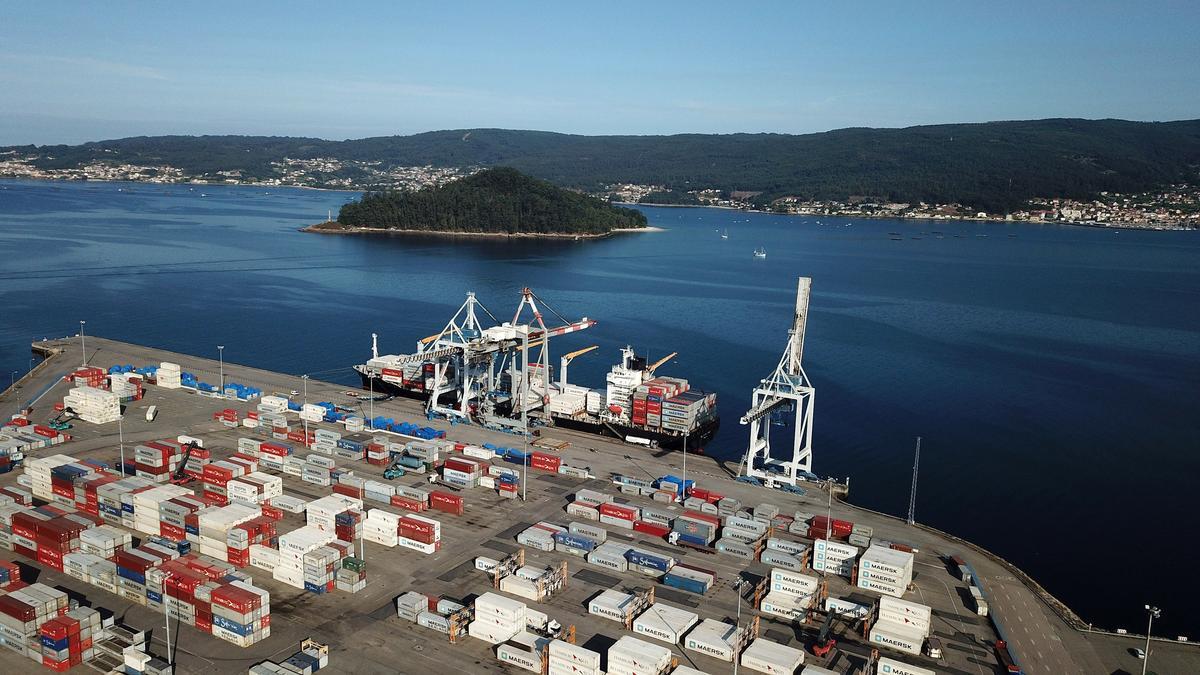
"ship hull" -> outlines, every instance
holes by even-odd
[[[563,417],[554,417],[555,426],[598,435],[622,439],[633,437],[648,440],[656,444],[659,449],[674,450],[683,450],[684,436],[671,433],[657,432],[622,424]],[[686,438],[688,452],[702,453],[705,445],[714,438],[719,427],[719,418],[714,418],[689,433]]]
[[[423,389],[410,389],[385,380],[378,376],[372,377],[365,373],[356,369],[360,377],[362,389],[372,391],[377,394],[383,394],[408,398],[416,400],[427,401],[430,394]],[[441,394],[440,403],[452,402],[458,398],[455,392]]]
[[[604,422],[594,419],[582,419],[563,417],[554,417],[554,426],[622,440],[631,437],[647,440],[660,449],[671,450],[683,450],[684,436],[680,434],[649,430],[619,423]],[[386,381],[377,376],[373,377],[356,368],[364,390],[370,390],[377,394],[384,394],[424,401],[428,400],[430,394],[422,389],[412,389]],[[715,418],[701,425],[686,436],[688,452],[702,453],[705,446],[714,438],[719,427],[719,418]],[[457,392],[449,392],[442,395],[440,403],[453,404],[457,399]]]

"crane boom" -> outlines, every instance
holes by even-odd
[[[567,384],[567,370],[570,363],[577,357],[598,349],[598,345],[594,345],[571,352],[561,357],[560,362],[560,384],[565,387]]]
[[[658,360],[658,361],[646,368],[646,373],[652,375],[656,369],[664,364],[671,359],[678,355],[678,352],[672,352],[666,356]]]

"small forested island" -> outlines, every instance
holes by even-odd
[[[637,210],[612,205],[592,196],[556,187],[550,183],[530,177],[510,168],[491,168],[440,186],[413,191],[368,192],[361,199],[343,205],[335,221],[310,226],[306,231],[327,232],[382,232],[523,236],[576,236],[601,237],[613,232],[646,228],[647,218]]]

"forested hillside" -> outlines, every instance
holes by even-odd
[[[556,187],[547,182],[531,178],[509,168],[493,168],[444,185],[411,192],[370,193],[342,207],[336,222],[343,226],[415,231],[514,234],[606,234],[615,229],[645,227],[647,218],[639,211],[611,205],[597,198]]]
[[[1105,120],[1052,119],[885,129],[852,128],[806,135],[762,134],[645,136],[586,136],[494,129],[461,130],[339,141],[308,138],[216,136],[139,137],[78,145],[6,148],[21,154],[38,154],[38,167],[63,168],[96,162],[172,165],[192,175],[240,170],[242,179],[262,179],[277,175],[272,163],[287,158],[329,157],[354,162],[379,162],[381,166],[508,166],[563,187],[593,190],[618,182],[662,185],[671,194],[707,188],[761,192],[760,203],[787,195],[834,200],[860,194],[900,202],[962,203],[995,212],[1023,204],[1032,197],[1067,197],[1086,199],[1102,191],[1140,192],[1176,182],[1197,182],[1200,169],[1200,120],[1158,123]]]

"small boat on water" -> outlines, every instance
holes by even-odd
[[[727,228],[721,235],[721,239],[726,239],[726,241],[729,237]]]
[[[767,256],[767,254],[764,247],[760,247],[755,250],[753,254],[755,258],[760,258],[765,259]]]

